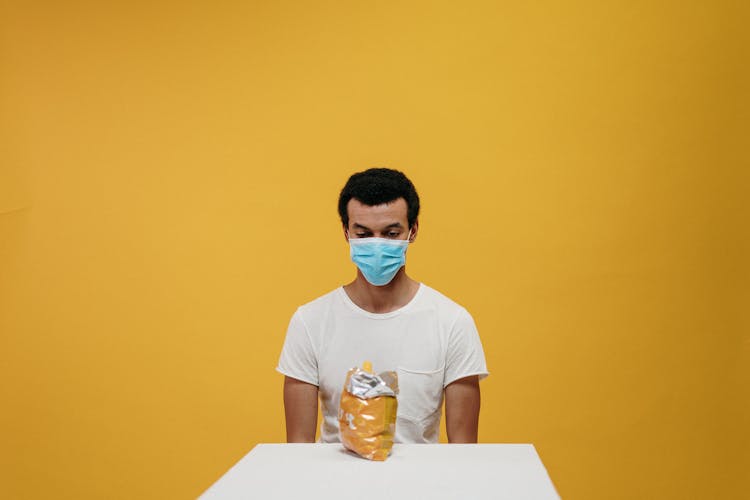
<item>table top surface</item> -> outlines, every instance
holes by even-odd
[[[344,449],[340,443],[332,444],[315,443],[311,444],[260,444],[255,447],[201,496],[201,500],[262,498],[267,499],[286,499],[291,498],[372,500],[399,499],[485,499],[541,500],[560,499],[540,459],[532,444],[395,444],[391,454],[384,463],[366,460]]]

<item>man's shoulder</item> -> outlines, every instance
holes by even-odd
[[[468,314],[464,306],[460,304],[434,288],[422,283],[421,286],[423,288],[422,295],[424,302],[435,307],[437,311],[441,312],[446,316],[455,318],[459,313],[464,313]]]
[[[313,315],[328,309],[333,305],[341,291],[341,286],[334,289],[303,304],[298,307],[298,311],[307,315]]]
[[[433,309],[444,321],[454,321],[460,314],[469,315],[468,311],[460,304],[436,289],[421,282],[417,300],[421,306],[408,308],[413,311],[423,308]],[[345,306],[344,289],[340,286],[299,306],[297,312],[305,318],[311,319],[323,317],[332,312],[337,313],[339,307]]]

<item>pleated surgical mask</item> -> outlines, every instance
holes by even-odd
[[[395,276],[401,267],[405,266],[405,253],[408,246],[411,233],[410,231],[406,240],[397,240],[386,238],[373,237],[365,238],[349,238],[351,259],[358,267],[367,281],[376,286],[383,286],[389,283]]]

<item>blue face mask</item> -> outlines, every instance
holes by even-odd
[[[388,284],[405,263],[405,253],[409,243],[409,237],[405,240],[397,240],[374,237],[367,238],[349,238],[351,259],[358,267],[367,281],[373,285],[380,286]]]

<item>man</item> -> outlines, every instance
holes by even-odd
[[[339,442],[338,412],[346,371],[368,359],[376,372],[397,370],[399,388],[395,443],[434,443],[438,441],[442,405],[444,400],[448,440],[452,443],[473,443],[477,441],[480,394],[479,381],[488,375],[482,344],[472,318],[465,309],[433,289],[408,277],[404,266],[406,249],[416,239],[418,231],[419,197],[411,181],[400,171],[382,168],[374,168],[350,176],[339,197],[339,213],[352,259],[357,266],[357,276],[352,282],[298,308],[291,319],[277,369],[284,377],[284,401],[288,442],[311,442],[315,440],[319,398],[322,405],[321,442]]]

